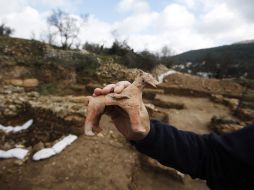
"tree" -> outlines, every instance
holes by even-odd
[[[105,50],[103,45],[101,45],[94,43],[90,43],[86,42],[83,46],[82,49],[83,49],[90,52],[98,54],[105,52],[103,51]]]
[[[78,38],[77,37],[75,44],[75,49],[79,50],[81,46],[81,40]]]
[[[3,23],[3,24],[0,25],[0,36],[5,36],[9,37],[10,35],[14,33],[14,29],[11,28],[7,26]]]
[[[112,54],[122,56],[126,55],[129,52],[133,52],[133,50],[128,44],[126,40],[125,40],[121,42],[117,40],[115,40],[112,45],[112,46],[109,50],[109,54]]]
[[[155,66],[159,64],[159,58],[155,55],[147,50],[140,52],[139,55],[139,60],[138,60],[140,67],[141,68],[147,71],[151,71]]]
[[[142,69],[146,71],[151,71],[155,66],[159,64],[159,60],[157,56],[153,54],[146,50],[139,53],[136,53],[132,51],[127,52],[124,56],[121,57],[121,63],[130,68],[137,68]]]
[[[171,50],[168,46],[167,47],[166,45],[162,47],[161,52],[162,57],[168,57],[172,55],[173,54]]]
[[[59,9],[55,10],[54,9],[52,13],[47,19],[48,25],[56,29],[56,33],[60,36],[61,44],[62,48],[65,49],[70,49],[74,42],[78,37],[79,31],[79,24],[78,19],[67,13]]]

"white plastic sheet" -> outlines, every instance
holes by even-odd
[[[10,126],[4,126],[0,124],[0,130],[5,132],[6,133],[16,133],[20,131],[26,130],[27,129],[33,124],[33,120],[31,118],[30,120],[23,124],[24,125],[14,127]]]
[[[1,150],[0,151],[0,158],[13,158],[22,159],[20,160],[24,159],[28,152],[28,150],[20,148],[13,148],[15,149],[11,149],[7,151]]]
[[[162,74],[159,76],[158,77],[158,82],[161,83],[162,83],[164,78],[167,76],[177,73],[177,72],[173,70],[171,70],[167,71],[167,72]]]
[[[60,153],[61,152],[69,145],[73,143],[77,138],[77,136],[75,135],[69,135],[67,136],[53,146],[54,147],[42,149],[37,152],[33,155],[33,160],[40,160],[52,157],[53,156]]]

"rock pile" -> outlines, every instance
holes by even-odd
[[[12,79],[4,81],[6,82],[6,83],[14,86],[18,86],[28,88],[34,88],[38,86],[39,84],[39,83],[38,79],[32,78],[30,79]]]
[[[22,105],[26,102],[37,99],[39,96],[40,95],[36,92],[31,92],[25,93],[25,91],[23,87],[7,86],[3,86],[1,90],[0,91],[0,117],[3,121],[6,118],[17,116],[21,109],[22,109]]]
[[[216,116],[215,116],[211,119],[211,123],[209,124],[209,128],[213,131],[219,134],[227,133],[228,132],[232,132],[243,128],[245,125],[239,121],[235,119],[231,118]]]
[[[169,117],[167,113],[162,111],[161,111],[155,107],[156,106],[150,103],[146,103],[145,105],[147,110],[148,110],[149,115],[151,119],[155,119],[165,123],[168,123],[169,121]]]
[[[71,120],[71,116],[78,118],[74,116],[79,115],[84,118],[85,112],[85,106],[89,100],[84,96],[42,96],[37,92],[34,91],[30,92],[25,92],[24,88],[20,87],[10,86],[4,86],[0,91],[0,118],[8,117],[13,116],[17,116],[27,108],[31,109],[35,112],[40,109],[41,110],[46,110],[54,114],[58,117],[65,120]]]
[[[99,80],[100,80],[107,83],[112,82],[116,82],[121,80],[125,80],[132,81],[135,79],[136,75],[137,69],[129,69],[126,67],[125,66],[113,63],[104,63],[106,64],[101,64],[99,68],[97,69],[96,74]]]
[[[35,145],[41,142],[45,143],[53,141],[65,135],[70,133],[79,135],[83,133],[83,123],[86,111],[87,99],[85,96],[65,96],[61,97],[57,96],[41,96],[36,92],[24,92],[24,88],[11,86],[4,86],[0,92],[0,119],[3,125],[18,125],[26,120],[30,119],[34,120],[33,126],[27,130],[14,134],[6,134],[2,133],[0,134],[1,148],[5,149],[14,147],[18,144],[26,145],[26,147]]]
[[[211,100],[217,103],[219,103],[230,107],[232,109],[230,110],[235,110],[239,104],[239,99],[231,98],[226,98],[221,95],[211,95]]]
[[[251,123],[252,122],[253,124],[254,120],[254,110],[246,108],[242,108],[242,109],[237,110],[236,115],[243,120]]]

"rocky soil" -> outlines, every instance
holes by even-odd
[[[13,85],[2,86],[0,93],[0,116],[1,124],[6,125],[17,125],[23,123],[29,119],[34,119],[33,126],[26,131],[15,134],[8,134],[0,133],[0,149],[6,150],[16,147],[25,147],[29,149],[29,155],[26,159],[21,161],[16,159],[0,160],[0,189],[16,189],[18,184],[20,189],[106,189],[155,189],[159,187],[162,189],[207,189],[204,181],[197,180],[193,180],[187,175],[182,174],[175,170],[163,166],[151,159],[138,153],[116,130],[111,121],[107,116],[103,116],[101,123],[103,127],[103,131],[95,137],[87,137],[83,136],[83,123],[86,112],[87,98],[84,96],[43,96],[34,91],[26,92],[26,88]],[[233,115],[235,107],[232,102],[237,103],[237,99],[226,98],[222,96],[204,97],[169,95],[164,93],[164,89],[145,89],[145,103],[151,117],[175,126],[180,129],[184,130],[193,131],[200,134],[209,133],[213,131],[221,133],[228,130],[217,130],[223,127],[231,130],[237,130],[245,125],[245,122],[241,121],[238,128],[229,121],[237,118]],[[60,154],[43,161],[36,162],[31,159],[33,153],[45,147],[49,147],[61,138],[68,134],[75,134],[79,136],[78,140]],[[215,120],[214,115],[217,117],[225,117],[230,118],[226,122]],[[228,127],[230,123],[235,126]]]
[[[0,69],[0,124],[13,126],[22,124],[28,120],[33,119],[33,124],[28,130],[13,134],[6,134],[0,131],[0,150],[8,150],[15,147],[23,147],[29,149],[29,155],[23,160],[10,159],[0,160],[0,189],[66,189],[115,189],[148,190],[159,189],[186,190],[195,189],[199,190],[208,189],[204,181],[191,179],[190,177],[175,170],[161,165],[157,162],[137,152],[119,133],[114,127],[112,121],[106,116],[102,117],[101,124],[103,131],[94,137],[87,137],[83,135],[83,126],[86,113],[87,95],[91,94],[95,87],[101,87],[108,83],[124,80],[134,80],[136,69],[128,69],[111,61],[104,61],[98,58],[99,66],[95,69],[80,73],[68,64],[85,59],[85,53],[65,52],[51,48],[37,42],[30,42],[7,39],[0,39]],[[245,91],[245,87],[233,80],[221,80],[204,78],[180,73],[175,73],[166,77],[156,89],[148,87],[144,89],[143,97],[151,118],[173,125],[180,129],[195,132],[201,134],[215,132],[220,134],[241,129],[249,123],[254,122],[254,115],[253,108],[240,101]],[[60,139],[69,134],[75,134],[79,136],[78,140],[68,147],[60,154],[43,161],[32,161],[32,155],[40,149],[50,147]],[[151,72],[157,77],[169,70],[164,67],[160,66]],[[250,93],[250,98],[254,97]]]
[[[194,95],[199,96],[205,96],[213,94],[218,94],[232,98],[240,98],[244,91],[244,87],[230,79],[225,79],[221,80],[215,79],[211,79],[202,77],[194,76],[189,74],[177,73],[178,74],[170,75],[164,79],[164,83],[160,85],[160,87],[165,89],[166,93],[175,93],[179,94],[182,93],[183,95],[186,94]]]
[[[9,86],[4,86],[0,93],[0,106],[1,110],[0,119],[3,125],[17,125],[29,119],[34,119],[33,126],[27,131],[14,134],[0,134],[1,139],[0,148],[7,150],[16,146],[29,148],[31,154],[23,161],[12,159],[0,161],[0,185],[1,189],[16,189],[18,183],[20,189],[44,189],[48,188],[57,189],[80,189],[84,188],[89,189],[145,189],[153,189],[160,185],[161,189],[191,189],[194,187],[197,189],[207,189],[204,182],[197,180],[192,180],[188,177],[178,173],[177,171],[162,166],[158,163],[139,154],[115,129],[110,119],[105,115],[100,123],[104,128],[103,132],[96,137],[87,137],[83,136],[83,122],[86,110],[87,99],[84,95],[79,97],[69,96],[60,97],[54,96],[42,96],[35,92],[24,93],[24,88]],[[79,135],[79,139],[61,154],[47,160],[36,162],[31,160],[32,154],[39,149],[45,147],[49,147],[61,137],[70,133]],[[164,112],[159,111],[151,105],[149,109],[151,116],[155,118],[161,114],[165,116]]]

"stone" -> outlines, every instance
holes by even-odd
[[[158,110],[155,106],[155,105],[148,103],[146,103],[145,106],[147,109],[149,113],[157,112]]]
[[[97,136],[100,137],[104,137],[103,133],[98,133]]]
[[[3,146],[4,151],[5,150],[9,150],[15,147],[10,143],[9,142],[5,142]]]
[[[44,148],[45,148],[45,147],[44,143],[40,142],[36,144],[33,146],[33,147],[32,151],[35,152],[36,152]]]
[[[10,79],[12,80],[7,80],[6,83],[9,84],[16,86],[23,86],[23,80],[19,79]]]
[[[237,111],[236,113],[238,117],[245,121],[252,121],[253,123],[254,119],[254,111],[250,109],[246,108],[244,108],[237,110]]]
[[[74,115],[69,115],[65,117],[64,118],[65,121],[75,121],[82,122],[84,120],[84,116],[78,115],[72,114]]]
[[[225,98],[225,100],[224,100],[229,107],[233,110],[234,110],[238,107],[239,103],[239,99],[231,98]]]
[[[22,144],[16,144],[15,147],[18,148],[24,148],[26,147]]]
[[[169,117],[167,113],[165,112],[159,111],[157,112],[153,112],[149,114],[151,118],[151,119],[155,119],[167,124],[169,123]]]
[[[147,99],[154,99],[157,93],[158,94],[163,94],[164,92],[164,90],[162,89],[156,89],[148,88],[144,88],[143,93],[143,97]]]
[[[156,160],[144,155],[142,155],[141,154],[140,159],[141,164],[142,164],[154,170],[160,171],[164,171],[166,173],[171,177],[180,182],[183,183],[185,182],[185,175],[182,173],[172,168],[164,166],[157,161]]]
[[[25,80],[19,79],[12,79],[4,81],[6,82],[6,83],[17,87],[21,87],[32,88],[36,87],[40,84],[39,83],[38,79],[34,79],[35,78],[31,79],[23,79]]]
[[[210,97],[212,101],[216,102],[217,103],[223,104],[224,100],[224,97],[221,95],[212,94]]]
[[[14,111],[7,109],[6,108],[3,112],[3,115],[7,117],[12,117],[17,115],[18,113]]]
[[[211,95],[210,97],[212,101],[225,105],[231,108],[231,110],[235,110],[239,104],[239,99],[233,98],[225,98],[224,96],[220,95]]]
[[[27,88],[33,88],[38,86],[39,84],[39,83],[38,79],[25,79],[23,82],[23,86]]]
[[[22,160],[16,160],[15,159],[14,164],[18,166],[22,166],[24,163],[24,161]]]
[[[37,92],[34,91],[32,92],[27,93],[27,94],[29,97],[33,97],[37,98],[41,95]]]
[[[88,104],[88,97],[84,96],[72,96],[69,98],[70,102],[77,103],[82,103],[86,105]]]
[[[185,109],[185,105],[182,103],[173,102],[166,100],[161,97],[157,95],[156,95],[153,101],[152,102],[154,105],[164,108],[180,109]]]
[[[236,119],[227,117],[215,116],[213,116],[210,123],[208,127],[213,131],[219,134],[223,134],[224,133],[236,131],[243,128],[245,126],[241,122]]]
[[[13,111],[17,110],[16,109],[16,106],[14,105],[9,105],[8,108]]]
[[[224,133],[233,132],[241,129],[245,127],[244,126],[237,124],[226,124],[219,126],[222,128],[219,129],[218,127],[217,131],[220,133]]]

